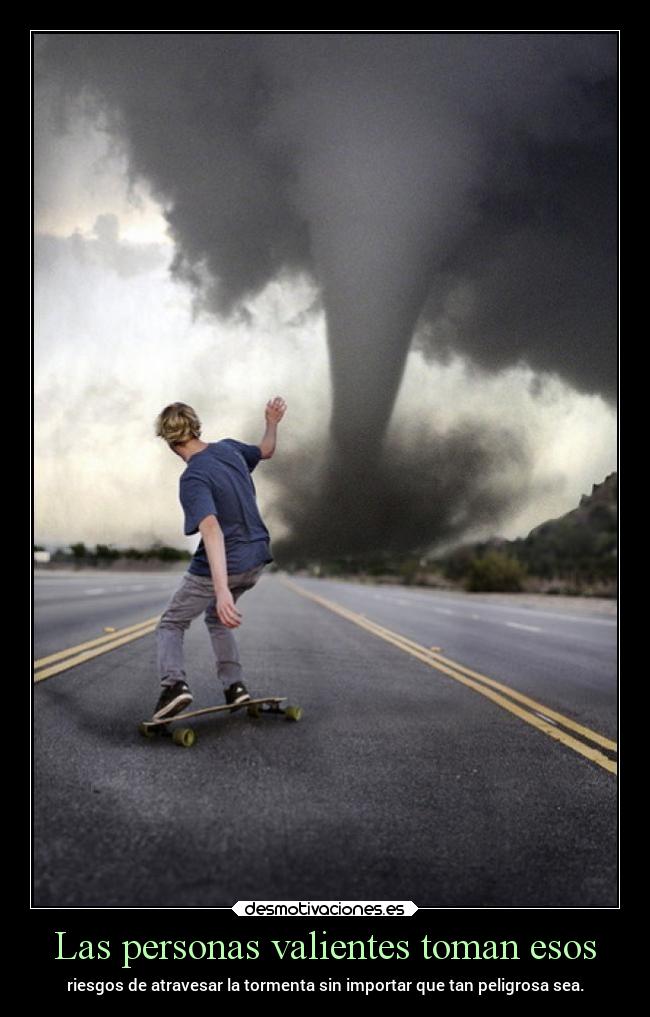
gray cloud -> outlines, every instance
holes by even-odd
[[[59,115],[81,98],[125,149],[132,178],[144,177],[165,207],[176,249],[172,272],[192,285],[199,308],[230,315],[281,272],[307,271],[319,282],[327,321],[334,403],[321,492],[312,512],[352,486],[369,461],[376,463],[373,488],[386,507],[396,501],[403,471],[393,469],[391,448],[378,455],[414,332],[419,347],[433,359],[459,352],[490,371],[518,362],[558,374],[583,391],[614,394],[616,356],[616,37],[612,34],[200,34],[78,34],[49,36],[39,55],[37,100],[52,101]],[[461,506],[473,506],[465,526],[492,511],[487,493],[500,455],[485,451],[478,434],[456,436],[450,468],[443,465],[445,442],[408,462],[414,473],[408,501],[433,520],[427,530],[435,540],[457,527]],[[445,475],[445,495],[432,512],[427,497],[434,475]],[[336,539],[354,545],[352,522]],[[388,540],[387,530],[367,523],[376,540]],[[519,487],[526,489],[527,465],[522,454]],[[324,517],[310,528],[325,541]],[[506,485],[495,501],[517,497]]]
[[[168,258],[168,252],[160,243],[135,243],[119,238],[119,218],[113,214],[103,214],[97,217],[90,237],[86,237],[77,231],[65,238],[46,234],[37,234],[35,242],[35,268],[39,271],[49,271],[66,256],[84,265],[96,265],[114,272],[123,279],[146,273],[164,264]]]

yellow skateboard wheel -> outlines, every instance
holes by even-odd
[[[184,747],[191,747],[195,742],[197,737],[195,731],[191,728],[178,728],[173,733],[173,742],[177,745]]]
[[[296,722],[300,720],[303,712],[301,707],[297,706],[286,706],[284,713],[287,720]]]

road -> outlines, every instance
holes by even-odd
[[[64,668],[34,685],[34,906],[39,907],[226,907],[238,900],[413,900],[419,907],[613,907],[617,906],[616,620],[605,605],[505,598],[267,574],[239,602],[244,620],[238,638],[251,692],[284,695],[305,709],[298,725],[274,717],[252,722],[244,713],[206,717],[194,723],[200,738],[191,750],[179,748],[166,739],[144,740],[136,730],[158,698],[154,622],[181,577],[177,574],[48,574],[35,580],[34,653],[39,662],[60,650],[97,654],[70,668],[65,658],[53,666]],[[220,701],[205,624],[198,618],[185,638],[188,676],[198,706]],[[126,629],[126,642],[110,648]],[[40,662],[37,677],[53,665]]]
[[[185,570],[181,568],[174,572],[116,573],[86,570],[78,572],[55,571],[38,573],[35,577],[34,602],[34,629],[35,657],[39,658],[101,635],[105,627],[125,627],[157,615],[164,607],[169,596]]]

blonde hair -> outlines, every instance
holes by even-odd
[[[171,446],[184,443],[193,438],[198,438],[201,433],[201,422],[192,407],[180,402],[176,402],[165,407],[158,416],[155,423],[156,435],[162,438]]]

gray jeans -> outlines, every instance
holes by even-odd
[[[217,674],[225,689],[236,681],[241,681],[243,677],[234,630],[222,624],[216,613],[216,600],[212,578],[195,575],[188,572],[163,613],[156,629],[158,660],[158,669],[161,685],[168,686],[186,679],[184,667],[183,645],[184,635],[193,620],[202,612],[211,640],[217,667]],[[235,602],[246,591],[256,584],[265,566],[262,564],[246,572],[228,576],[228,584]]]

